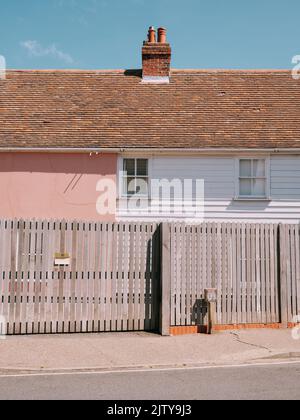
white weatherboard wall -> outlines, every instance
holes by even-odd
[[[155,179],[165,179],[169,180],[178,179],[182,180],[187,179],[203,179],[205,183],[205,220],[232,221],[240,220],[245,221],[278,221],[295,223],[300,221],[300,155],[276,155],[270,156],[270,200],[236,200],[236,163],[237,155],[228,156],[166,157],[149,157],[150,178]]]
[[[271,193],[273,199],[283,199],[290,200],[288,199],[300,200],[300,156],[273,156],[271,160]]]
[[[203,179],[205,182],[205,200],[216,199],[225,199],[232,198],[234,195],[235,184],[234,177],[235,170],[234,161],[232,158],[197,157],[197,158],[188,157],[184,158],[177,157],[163,158],[156,157],[152,159],[151,168],[151,178],[158,179],[166,179],[168,180],[179,179],[183,182],[186,179]]]

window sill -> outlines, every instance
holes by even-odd
[[[233,198],[233,201],[238,201],[245,202],[243,201],[258,202],[271,202],[272,200],[271,198],[267,198],[251,197],[237,197]]]
[[[143,195],[139,195],[135,194],[136,195],[121,196],[117,199],[122,200],[135,199],[149,200],[151,199],[147,196]]]

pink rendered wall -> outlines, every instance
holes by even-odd
[[[70,219],[114,221],[114,215],[100,216],[96,209],[96,201],[100,194],[96,189],[98,181],[105,178],[116,181],[117,165],[117,154],[101,154],[97,155],[81,154],[28,153],[0,153],[0,218],[61,218]]]

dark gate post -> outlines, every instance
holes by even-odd
[[[159,329],[162,336],[170,336],[171,316],[171,246],[170,223],[161,223],[161,271],[160,294],[160,322]]]

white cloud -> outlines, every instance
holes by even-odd
[[[53,44],[47,47],[43,47],[38,41],[34,40],[29,40],[21,42],[21,46],[32,56],[38,57],[42,57],[49,56],[60,60],[70,64],[74,63],[72,56],[58,49],[55,44]]]

